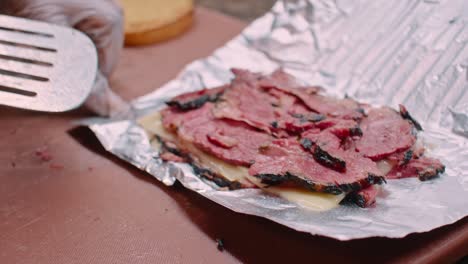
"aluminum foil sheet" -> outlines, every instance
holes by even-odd
[[[344,205],[327,212],[315,212],[302,209],[292,203],[254,189],[221,191],[195,176],[188,165],[161,162],[156,151],[151,148],[145,133],[134,120],[106,121],[93,122],[90,127],[107,150],[147,172],[167,185],[172,185],[176,179],[186,187],[236,212],[264,217],[299,231],[345,240],[378,236],[397,238],[416,232],[423,232],[452,223],[468,215],[468,0],[407,0],[397,1],[375,0],[285,0],[277,2],[271,11],[255,21],[238,36],[208,57],[191,63],[172,81],[152,93],[133,101],[134,113],[139,116],[161,109],[165,101],[178,94],[207,87],[212,87],[229,82],[232,76],[228,68],[237,67],[267,73],[282,67],[305,83],[324,86],[330,95],[341,96],[347,95],[364,102],[395,107],[400,103],[404,104],[416,119],[421,122],[425,130],[419,134],[428,148],[429,155],[440,159],[446,166],[446,172],[438,179],[424,183],[414,178],[388,181],[375,206],[364,209]]]

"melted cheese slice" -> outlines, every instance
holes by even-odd
[[[229,164],[218,158],[203,152],[188,142],[183,142],[175,135],[164,128],[162,122],[160,113],[158,112],[142,117],[138,122],[147,132],[150,136],[157,135],[164,140],[171,141],[182,147],[198,159],[199,164],[203,167],[212,171],[222,176],[231,181],[237,181],[242,184],[247,185],[255,185],[267,192],[281,197],[297,204],[307,209],[317,211],[325,211],[337,207],[342,199],[344,198],[344,194],[338,195],[311,192],[306,190],[291,188],[273,187],[269,187],[261,183],[261,180],[248,174],[248,168]],[[161,148],[158,142],[154,141],[153,146],[157,149]]]

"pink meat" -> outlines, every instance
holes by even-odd
[[[412,159],[408,164],[400,166],[396,166],[387,174],[386,178],[391,179],[395,179],[413,177],[418,177],[422,181],[429,180],[434,178],[438,176],[445,171],[445,166],[438,160],[432,158],[426,157],[421,157],[416,159]]]
[[[294,77],[281,70],[277,70],[269,76],[264,77],[260,82],[260,85],[265,88],[273,88],[278,89],[296,96],[298,98],[308,107],[315,112],[334,117],[337,117],[345,119],[358,119],[362,118],[362,113],[359,111],[360,107],[358,103],[351,99],[337,99],[316,94],[323,89],[321,87],[313,86],[301,86]]]
[[[224,118],[244,122],[251,126],[265,131],[271,134],[271,123],[279,119],[281,113],[276,111],[275,107],[271,106],[271,99],[268,94],[256,88],[247,82],[242,82],[238,81],[233,83],[229,89],[225,93],[222,97],[222,99],[214,108],[213,113],[216,118]]]
[[[373,109],[369,112],[367,117],[363,119],[360,125],[363,135],[356,143],[356,149],[365,156],[370,158],[373,160],[380,160],[395,153],[407,150],[415,143],[416,138],[412,131],[412,125],[401,117],[397,112],[389,108],[380,108],[376,109]]]
[[[341,173],[330,169],[316,162],[312,155],[308,151],[304,150],[295,138],[281,139],[272,142],[269,146],[263,147],[261,153],[249,170],[249,174],[257,177],[261,179],[266,183],[277,184],[292,182],[298,183],[310,189],[321,192],[338,193],[356,191],[376,183],[380,183],[382,177],[378,176],[380,173],[375,163],[370,160],[351,153],[346,157],[348,160],[346,172]]]
[[[191,142],[204,151],[232,164],[248,166],[253,162],[258,154],[258,150],[261,146],[269,143],[272,138],[268,135],[255,130],[244,123],[230,120],[220,119],[216,119],[211,112],[213,108],[213,103],[207,103],[200,108],[187,112],[183,112],[173,109],[167,109],[162,112],[163,118],[163,123],[165,128],[177,132],[178,136],[187,142]]]
[[[311,95],[316,94],[324,89],[317,86],[304,86],[299,83],[296,78],[280,69],[275,71],[269,76],[264,76],[260,81],[260,86],[264,88],[274,88],[293,95],[304,101]]]
[[[312,128],[313,124],[309,121],[301,122],[291,116],[300,113],[306,113],[310,112],[296,97],[280,90],[268,90],[262,89],[259,85],[259,75],[246,71],[235,69],[233,71],[236,76],[229,89],[227,89],[215,107],[213,113],[216,118],[221,118],[240,121],[278,137],[287,137],[289,133],[296,134],[306,130]]]

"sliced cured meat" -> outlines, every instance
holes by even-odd
[[[323,131],[311,130],[302,134],[301,145],[312,154],[316,162],[324,166],[337,171],[342,172],[346,171],[346,162],[343,158],[343,150],[340,149],[341,140],[329,131]]]
[[[380,190],[379,186],[372,185],[368,187],[357,192],[353,192],[347,195],[344,201],[353,203],[359,206],[360,207],[365,208],[370,206],[376,202],[376,198]]]
[[[325,129],[329,128],[330,132],[334,134],[341,139],[344,139],[348,137],[362,136],[362,131],[358,124],[355,120],[351,120],[332,118],[328,118],[317,123],[316,126],[321,129]]]
[[[212,115],[213,103],[207,103],[200,108],[186,112],[182,112],[176,109],[167,109],[162,112],[164,128],[177,132],[178,137],[185,141],[190,142],[204,151],[232,164],[237,165],[249,166],[255,159],[258,154],[258,150],[262,145],[269,144],[271,138],[268,134],[262,133],[241,122],[222,119],[217,119]]]
[[[415,152],[411,149],[408,150],[392,154],[385,159],[390,162],[392,164],[396,166],[402,166],[407,164],[413,159],[414,153]]]
[[[292,115],[302,113],[309,113],[310,111],[294,96],[279,90],[265,90],[260,88],[257,75],[250,72],[239,70],[233,70],[236,75],[236,79],[232,83],[230,88],[223,94],[213,110],[213,113],[216,118],[222,118],[240,121],[278,137],[287,137],[288,133],[297,134],[313,127],[313,124],[308,121],[302,122],[292,117]]]
[[[318,113],[334,117],[338,117],[346,119],[360,119],[363,115],[357,102],[349,98],[343,99],[339,99],[318,95],[317,93],[324,89],[320,87],[314,86],[301,86],[294,77],[281,70],[277,70],[269,76],[264,77],[260,82],[260,86],[267,88],[272,88],[281,90],[294,95],[298,98],[308,107],[312,110]]]
[[[220,147],[229,149],[237,145],[240,142],[235,138],[224,135],[223,131],[221,130],[216,130],[212,133],[207,134],[207,137],[210,142]]]
[[[279,122],[278,123],[278,128],[284,130],[289,133],[287,134],[290,135],[298,135],[303,132],[311,129],[315,128],[315,124],[311,122],[298,120],[298,119],[287,117],[289,118],[284,118],[287,120],[283,120]]]
[[[279,119],[281,113],[272,106],[270,96],[266,93],[256,88],[247,82],[235,82],[231,86],[223,95],[220,102],[216,104],[213,110],[213,113],[216,118],[224,118],[244,122],[251,126],[265,131],[269,133],[272,131],[272,122]]]
[[[421,157],[417,159],[413,159],[405,165],[400,166],[396,166],[387,174],[386,178],[391,179],[395,179],[411,177],[418,177],[422,181],[430,180],[437,177],[445,171],[445,166],[438,160],[432,158],[426,157]]]
[[[304,86],[299,83],[296,78],[291,75],[280,69],[275,71],[271,75],[262,77],[259,83],[260,86],[264,88],[274,88],[293,95],[297,97],[302,100],[307,99],[309,95],[316,94],[324,89],[317,86]]]
[[[340,138],[339,138],[328,130],[322,131],[315,129],[314,130],[310,130],[306,132],[305,132],[301,135],[302,139],[308,139],[326,151],[331,152],[332,152],[336,151],[340,149],[341,142]]]
[[[189,110],[201,107],[207,102],[214,102],[218,100],[228,86],[220,86],[220,87],[209,89],[205,89],[189,93],[186,93],[175,97],[165,103],[170,106],[176,107],[181,110]]]
[[[328,97],[313,94],[308,96],[306,100],[303,100],[306,105],[311,109],[319,113],[327,115],[332,117],[336,117],[344,119],[353,119],[358,120],[362,118],[363,116],[362,112],[360,111],[359,104],[355,101],[351,99],[340,99]]]
[[[296,112],[294,113],[289,113],[289,115],[285,115],[284,120],[280,120],[280,127],[286,131],[291,135],[298,135],[306,131],[317,127],[317,123],[325,119],[325,116],[311,112],[302,113],[300,114]]]
[[[352,162],[361,162],[360,159],[368,161],[368,159],[357,153],[352,149],[342,147],[342,140],[336,135],[335,135],[331,129],[321,131],[310,130],[302,134],[301,143],[303,147],[311,152],[314,158],[319,164],[339,172],[345,172],[347,168],[347,163]]]
[[[316,161],[320,164],[324,166],[340,172],[345,172],[346,170],[346,161],[340,157],[334,156],[328,152],[324,150],[319,146],[316,146],[313,152],[313,156]]]
[[[323,104],[329,104],[336,108],[330,110],[324,110],[324,114],[313,113],[303,102],[303,99],[317,93],[320,88],[301,88],[294,78],[287,74],[281,71],[274,72],[271,76],[267,76],[262,78],[257,74],[241,70],[233,70],[236,76],[236,78],[229,89],[224,93],[214,109],[214,115],[218,118],[226,118],[244,122],[252,126],[279,137],[298,134],[314,127],[316,123],[324,128],[335,125],[339,122],[345,124],[344,120],[336,118],[331,122],[324,121],[325,114],[338,116],[339,118],[359,119],[363,114],[354,110],[358,108],[357,103],[349,99],[337,100],[320,97]],[[337,133],[343,133],[344,138],[349,132],[356,133],[360,132],[357,128],[357,124],[353,124],[352,130],[336,130]],[[333,100],[328,103],[327,100]],[[278,89],[271,89],[273,87]],[[285,131],[288,133],[281,133]]]
[[[363,119],[360,125],[363,134],[361,138],[356,141],[356,149],[365,156],[375,160],[380,160],[392,154],[410,149],[416,141],[416,138],[412,130],[412,126],[408,121],[403,119],[397,112],[389,108],[379,108],[377,109],[373,109],[369,112],[367,117]]]
[[[250,175],[260,178],[264,183],[274,185],[293,182],[314,191],[338,194],[359,190],[373,184],[380,183],[384,180],[374,162],[364,158],[351,160],[347,166],[346,172],[341,173],[330,169],[318,163],[308,151],[304,150],[295,138],[279,139],[262,148],[261,153],[249,170]]]
[[[386,181],[384,175],[390,179],[417,177],[421,180],[431,179],[443,173],[445,168],[439,161],[424,156],[424,148],[416,139],[417,130],[421,129],[420,125],[401,104],[399,113],[389,108],[374,108],[369,105],[361,104],[349,98],[342,99],[332,98],[319,94],[321,87],[304,87],[292,76],[280,70],[266,76],[239,69],[233,69],[234,78],[231,84],[210,90],[204,90],[179,96],[168,102],[169,107],[161,112],[163,120],[158,123],[167,142],[161,142],[161,156],[164,160],[189,162],[197,174],[214,182],[219,186],[231,189],[257,186],[264,189],[293,190],[310,194],[310,190],[317,192],[347,195],[347,200],[365,208],[374,203],[379,189],[374,186]]]

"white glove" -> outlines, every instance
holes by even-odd
[[[123,18],[122,11],[118,4],[112,0],[0,0],[0,12],[5,14],[23,17],[52,23],[65,26],[70,26],[83,32],[91,38],[97,47],[99,59],[99,70],[97,74],[94,87],[90,95],[85,104],[88,108],[100,115],[111,115],[122,112],[128,109],[128,105],[117,95],[110,88],[107,79],[114,69],[119,58],[123,45],[124,38],[123,29]]]

